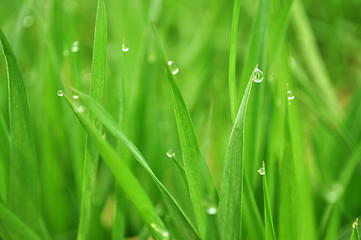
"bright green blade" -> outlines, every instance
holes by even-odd
[[[267,240],[271,239],[274,240],[276,239],[273,221],[272,215],[271,206],[268,193],[267,179],[266,176],[267,176],[266,171],[265,164],[264,161],[262,166],[258,171],[261,176],[263,176],[263,184],[264,204],[264,208],[265,228],[265,239]]]
[[[242,205],[243,203],[242,198],[244,193],[243,190],[244,172],[243,168],[244,158],[244,125],[247,107],[247,106],[253,82],[252,77],[249,81],[238,112],[229,140],[226,157],[224,172],[222,181],[219,208],[218,222],[220,234],[223,239],[239,239],[241,232]],[[257,65],[255,69],[257,69]]]
[[[359,240],[359,231],[358,227],[359,229],[358,217],[353,224],[353,229],[352,234],[350,238],[350,240]]]
[[[1,153],[0,158],[0,198],[5,204],[7,200],[8,186],[8,179],[9,165],[9,161],[10,151],[9,153],[10,145],[10,141],[9,134],[2,115],[0,115],[0,149]]]
[[[16,216],[5,206],[0,202],[0,238],[8,239],[12,239],[35,240],[39,240],[42,239],[38,237],[36,233],[31,230],[27,225]]]
[[[92,66],[91,77],[90,96],[96,101],[100,103],[102,98],[105,78],[106,68],[107,46],[107,25],[105,5],[104,0],[99,0],[97,8],[94,38],[93,51]],[[78,240],[81,240],[89,238],[87,234],[90,222],[92,205],[92,197],[95,187],[98,162],[98,152],[96,147],[92,141],[87,137],[86,139],[83,174],[81,207],[80,216],[80,220],[78,230]],[[99,129],[98,123],[94,120],[90,121],[96,125]]]
[[[206,209],[202,204],[204,200],[209,199],[211,205],[217,205],[218,195],[215,188],[213,180],[208,167],[200,152],[198,143],[190,116],[181,93],[178,87],[173,74],[174,70],[170,69],[171,62],[169,62],[165,50],[158,32],[154,24],[152,24],[162,55],[163,61],[170,87],[178,130],[179,138],[182,150],[184,165],[186,173],[189,191],[192,202],[193,209],[195,213],[197,224],[201,239],[209,239],[209,237],[216,237],[214,234],[208,235],[207,231],[213,231],[217,229],[207,229],[207,224]]]
[[[148,173],[154,181],[163,195],[166,203],[174,216],[176,222],[179,226],[183,233],[185,239],[197,239],[199,238],[194,228],[187,217],[184,212],[171,194],[156,176],[149,166],[147,162],[143,156],[137,148],[123,133],[120,127],[104,108],[89,97],[85,94],[75,90],[79,94],[80,98],[95,117],[97,117],[107,130],[126,146],[133,156],[139,163]]]
[[[9,98],[10,135],[10,149],[8,198],[7,201],[12,212],[16,215],[26,224],[35,231],[39,233],[39,192],[38,169],[34,151],[34,142],[32,137],[30,120],[25,90],[23,80],[19,70],[15,56],[8,42],[0,28],[0,38],[7,67],[8,80]]]
[[[229,85],[229,93],[230,103],[231,117],[233,123],[235,121],[238,102],[237,97],[236,74],[236,66],[237,44],[237,38],[238,28],[239,16],[241,0],[234,0],[233,12],[232,19],[230,47],[229,58],[229,71],[228,75]]]
[[[64,95],[68,103],[83,126],[87,133],[91,138],[98,150],[100,154],[112,172],[125,193],[136,208],[154,237],[158,239],[169,239],[169,232],[166,230],[162,221],[156,211],[151,201],[144,191],[140,184],[124,161],[117,154],[107,142],[103,138],[101,134],[91,122],[79,110],[65,94]]]

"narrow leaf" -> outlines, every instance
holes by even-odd
[[[251,78],[249,81],[238,112],[229,140],[226,156],[224,172],[222,181],[219,208],[218,222],[220,234],[223,239],[238,239],[240,235],[240,231],[242,212],[242,205],[244,170],[243,171],[244,153],[244,125],[248,101],[252,86],[253,81]]]
[[[177,225],[178,223],[183,232],[185,239],[198,239],[197,233],[182,209],[171,194],[156,176],[149,166],[147,162],[143,156],[137,148],[123,133],[121,129],[115,121],[111,116],[103,107],[90,98],[85,94],[75,90],[79,95],[82,102],[83,101],[92,113],[97,117],[107,130],[111,133],[120,141],[124,144],[133,155],[133,156],[139,163],[148,173],[154,181],[158,187],[164,197],[166,203],[174,215]]]
[[[105,6],[104,0],[98,0],[94,37],[93,52],[92,64],[91,79],[90,96],[98,102],[101,102],[105,78],[106,66],[107,42],[107,24]],[[83,175],[82,190],[81,209],[79,226],[78,231],[78,240],[86,239],[90,236],[87,236],[91,214],[91,210],[92,194],[94,193],[98,161],[98,152],[93,142],[92,142],[87,135],[86,139]],[[98,123],[91,119],[91,122],[95,124],[99,129]]]
[[[10,135],[10,151],[9,174],[9,184],[8,201],[9,207],[14,214],[18,216],[21,220],[35,231],[39,232],[39,187],[37,162],[35,157],[31,127],[25,89],[22,77],[13,52],[6,38],[0,28],[0,38],[7,67],[8,80],[9,98]]]
[[[191,119],[183,98],[175,80],[175,78],[170,67],[166,53],[158,32],[154,24],[152,24],[161,51],[166,72],[171,90],[171,92],[174,109],[178,130],[179,137],[182,150],[184,165],[186,173],[189,191],[192,202],[193,209],[195,213],[197,223],[201,238],[205,239],[216,236],[207,236],[207,224],[206,211],[202,203],[206,199],[206,195],[210,195],[211,200],[215,206],[218,200],[218,195],[215,188],[213,180],[208,167],[204,159],[201,154]],[[211,194],[207,194],[208,191]]]
[[[80,113],[69,98],[64,94],[69,105],[96,146],[100,154],[114,175],[120,185],[140,214],[148,228],[156,239],[169,239],[168,232],[165,228],[163,223],[156,211],[151,201],[144,191],[140,184],[124,161],[117,154],[107,142],[103,138],[101,134],[90,120],[85,117],[84,114]]]
[[[359,240],[359,232],[358,227],[359,229],[358,217],[353,224],[353,229],[352,234],[350,238],[350,240]]]

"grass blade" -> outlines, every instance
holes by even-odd
[[[206,198],[207,192],[209,192],[211,205],[217,205],[218,196],[208,167],[204,159],[201,154],[191,119],[183,98],[178,87],[173,74],[169,66],[168,59],[163,45],[158,32],[154,24],[152,24],[154,31],[160,47],[171,91],[174,109],[178,130],[179,137],[182,150],[184,165],[186,173],[189,191],[192,202],[193,209],[195,213],[197,224],[201,239],[206,239],[212,237],[207,234],[207,225],[206,210],[202,204],[202,203]],[[208,229],[209,230],[215,230],[213,229]]]
[[[42,239],[38,237],[36,233],[32,231],[29,227],[16,216],[5,206],[0,202],[0,237],[4,238],[5,239],[13,239],[34,240],[39,240]]]
[[[237,105],[237,97],[236,76],[236,69],[237,39],[238,25],[240,8],[241,0],[234,0],[234,3],[232,19],[230,48],[229,59],[229,90],[230,104],[231,116],[232,122],[234,122],[236,117]]]
[[[64,94],[68,103],[83,126],[87,133],[91,138],[99,151],[104,160],[107,164],[122,188],[139,212],[148,228],[156,239],[168,239],[168,233],[164,226],[151,201],[142,188],[140,184],[124,161],[122,160],[112,148],[103,138],[100,132],[96,128],[94,124],[81,113],[77,109],[69,98]]]
[[[353,224],[353,229],[352,234],[350,238],[350,240],[359,240],[359,229],[358,231],[359,226],[358,221],[358,217]]]
[[[243,183],[244,177],[243,165],[244,159],[244,143],[243,145],[244,137],[244,124],[247,106],[252,86],[253,81],[251,78],[249,81],[238,112],[229,140],[224,171],[221,188],[221,192],[219,206],[218,222],[220,233],[223,239],[239,239],[241,231],[240,228],[241,224],[242,210]]]
[[[163,195],[166,203],[173,214],[176,220],[176,222],[180,227],[183,232],[185,239],[197,239],[199,238],[194,228],[187,217],[184,212],[171,194],[155,175],[142,155],[135,145],[124,135],[121,129],[115,121],[106,111],[102,106],[97,103],[92,99],[85,94],[75,90],[77,94],[79,94],[80,98],[94,115],[97,117],[104,126],[111,133],[120,141],[124,144],[133,155],[133,156],[139,163],[148,173],[154,181]]]
[[[106,66],[107,42],[107,24],[105,6],[104,0],[99,0],[98,2],[95,27],[92,64],[91,79],[90,96],[98,102],[101,102],[105,78]],[[92,195],[95,188],[98,159],[98,152],[95,145],[87,136],[86,140],[84,161],[83,178],[82,188],[81,211],[78,232],[78,240],[87,239],[87,235],[91,214],[91,207]],[[91,119],[91,121],[99,128],[99,126],[97,122]]]
[[[39,218],[39,187],[37,162],[35,158],[34,148],[29,114],[25,90],[23,80],[14,54],[6,38],[0,28],[0,38],[7,67],[8,80],[9,98],[10,135],[10,150],[9,173],[9,186],[8,199],[9,207],[14,214],[18,216],[21,220],[35,231],[38,232],[40,228],[38,220]]]
[[[266,171],[265,164],[263,161],[263,164],[261,168],[257,171],[263,176],[263,183],[264,203],[264,207],[265,227],[265,238],[266,240],[270,239],[275,240],[276,238],[275,233],[272,216],[271,207],[268,192],[267,180],[266,175],[267,177]]]

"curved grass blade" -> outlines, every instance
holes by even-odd
[[[353,224],[353,229],[352,234],[350,238],[350,240],[359,240],[359,232],[358,228],[359,228],[358,218],[356,218],[355,222]]]
[[[224,172],[222,181],[219,208],[218,223],[220,234],[223,239],[239,239],[241,232],[240,228],[241,224],[243,199],[243,188],[244,172],[243,168],[244,158],[244,125],[248,101],[252,87],[253,80],[251,78],[249,81],[238,112],[229,140],[226,156]],[[255,69],[257,69],[257,65]]]
[[[5,239],[13,239],[34,240],[39,240],[42,239],[38,237],[36,233],[32,231],[29,227],[16,216],[7,208],[0,202],[0,237],[4,238]]]
[[[35,156],[30,120],[25,90],[23,80],[19,70],[15,56],[6,38],[0,28],[0,38],[7,67],[8,80],[9,98],[10,135],[10,148],[8,200],[7,201],[12,212],[16,215],[37,233],[39,230],[39,187],[37,162]]]
[[[5,125],[5,123],[2,115],[0,115],[0,149],[1,153],[0,158],[0,198],[5,204],[7,200],[8,186],[8,182],[9,162],[9,158],[10,140],[8,131]]]
[[[97,8],[95,28],[94,37],[91,79],[90,96],[98,102],[101,102],[105,78],[106,66],[107,42],[107,25],[105,5],[104,0],[99,0]],[[98,152],[96,147],[87,135],[86,139],[83,172],[82,192],[80,218],[77,240],[88,239],[87,234],[91,216],[91,208],[92,197],[95,188],[98,159]],[[95,124],[99,130],[99,124],[91,117],[91,122]]]
[[[69,105],[83,126],[87,133],[91,138],[99,151],[99,152],[122,188],[137,209],[148,228],[156,239],[169,239],[169,232],[165,229],[164,224],[157,213],[151,201],[144,191],[140,184],[124,161],[123,161],[112,148],[104,139],[93,123],[82,114],[77,109],[69,98],[64,94]]]
[[[271,207],[268,193],[267,180],[266,176],[267,176],[266,172],[265,163],[263,162],[262,166],[259,170],[260,175],[264,176],[263,177],[263,183],[264,203],[264,207],[265,227],[265,239],[267,240],[271,239],[274,240],[276,239],[273,221],[272,216]]]
[[[166,72],[169,82],[177,125],[180,142],[182,150],[184,165],[186,173],[189,191],[192,202],[193,209],[195,213],[197,224],[201,239],[209,239],[209,237],[216,237],[212,234],[208,235],[207,231],[215,230],[217,229],[207,229],[207,223],[206,210],[202,204],[207,198],[210,199],[211,205],[217,205],[218,199],[218,195],[209,169],[199,149],[199,147],[191,119],[183,98],[175,80],[175,78],[168,64],[168,60],[166,52],[158,32],[154,24],[152,24],[153,29],[161,51]]]
[[[229,60],[229,91],[230,103],[231,117],[233,123],[235,121],[238,101],[237,100],[236,74],[236,69],[237,39],[238,26],[240,9],[241,0],[234,0],[234,3],[232,19],[230,47]]]
[[[142,155],[135,145],[124,135],[121,129],[115,121],[111,116],[101,105],[97,103],[87,95],[76,90],[73,90],[80,96],[80,100],[84,102],[87,107],[100,121],[104,126],[111,133],[120,141],[124,144],[133,155],[133,156],[139,163],[148,173],[154,181],[163,195],[166,203],[173,214],[177,224],[178,224],[183,232],[185,239],[198,239],[198,233],[196,232],[189,219],[171,194],[155,175]]]

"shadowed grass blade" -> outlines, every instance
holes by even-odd
[[[38,169],[34,151],[34,143],[31,132],[31,127],[29,114],[25,90],[23,80],[19,70],[15,56],[2,30],[0,30],[0,38],[7,67],[8,80],[9,98],[10,137],[10,149],[8,198],[7,201],[12,212],[16,215],[37,233],[39,230],[39,192]]]
[[[38,237],[36,233],[35,233],[23,222],[8,209],[0,202],[0,237],[1,237],[5,239],[13,239],[34,240],[39,240],[42,239]]]
[[[124,144],[133,155],[133,156],[139,163],[149,174],[156,184],[163,195],[166,203],[167,204],[177,223],[181,229],[184,235],[185,239],[197,239],[199,238],[194,228],[187,217],[184,212],[171,194],[155,175],[142,155],[135,145],[124,135],[121,129],[112,117],[106,111],[103,107],[90,98],[85,94],[75,90],[80,97],[80,98],[95,117],[97,117],[104,126],[111,133],[120,141]]]
[[[107,24],[105,6],[104,0],[98,0],[94,37],[93,52],[91,78],[90,95],[96,102],[101,102],[105,78],[107,49]],[[98,159],[98,152],[96,147],[92,141],[91,142],[87,135],[86,142],[84,160],[82,190],[81,211],[78,232],[78,240],[87,239],[87,233],[91,216],[91,207],[92,197],[95,188]],[[91,118],[91,122],[95,124],[99,129],[99,124]]]
[[[223,177],[222,181],[219,208],[218,222],[220,234],[223,239],[238,239],[241,233],[240,226],[241,228],[243,188],[244,172],[243,168],[244,156],[244,125],[248,101],[252,87],[253,80],[251,78],[249,81],[238,112],[229,140],[226,157]]]
[[[82,113],[81,114],[68,97],[64,94],[68,103],[83,126],[87,133],[91,138],[104,160],[107,164],[125,193],[126,193],[129,198],[139,212],[148,228],[156,239],[169,239],[169,234],[159,216],[156,212],[154,207],[151,201],[144,191],[140,184],[124,161],[117,154],[107,142],[103,138],[101,134],[91,122]]]
[[[207,229],[207,223],[206,210],[202,203],[208,198],[211,206],[217,205],[218,197],[210,171],[204,159],[201,154],[191,119],[183,98],[174,77],[173,72],[170,68],[166,52],[158,32],[154,24],[152,24],[153,29],[161,51],[164,65],[166,70],[167,77],[169,81],[174,109],[178,130],[179,138],[182,150],[184,164],[188,185],[190,195],[192,202],[193,209],[195,213],[197,224],[201,239],[209,239],[209,237],[216,237],[214,234],[208,235],[207,231],[213,231],[217,229]]]

